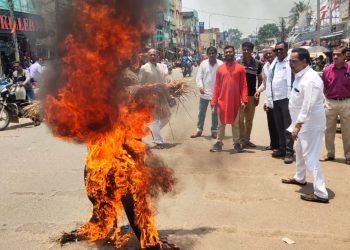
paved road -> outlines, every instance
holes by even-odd
[[[161,234],[166,234],[184,250],[278,249],[350,249],[350,198],[349,191],[350,167],[343,163],[340,135],[336,139],[338,161],[331,163],[322,163],[331,199],[329,204],[317,204],[305,202],[299,199],[300,193],[309,193],[312,189],[311,183],[302,188],[280,184],[280,178],[292,176],[295,170],[294,165],[286,165],[280,160],[272,159],[269,151],[261,150],[268,144],[268,139],[265,115],[260,105],[255,116],[252,141],[260,146],[253,150],[247,150],[241,154],[236,154],[231,150],[232,144],[229,137],[224,141],[224,152],[210,154],[209,149],[215,141],[210,138],[209,122],[205,126],[204,136],[193,139],[188,138],[196,129],[198,98],[192,97],[182,106],[175,110],[170,125],[162,131],[168,144],[168,149],[156,150],[175,171],[177,182],[175,191],[162,197],[155,202],[157,209],[156,221]],[[46,126],[33,127],[31,123],[24,121],[20,126],[12,125],[8,130],[0,132],[0,249],[60,249],[59,245],[51,240],[58,237],[62,231],[68,231],[74,229],[89,218],[91,208],[84,191],[83,176],[83,167],[86,150],[84,145],[71,144],[53,138]],[[112,249],[89,243],[78,243],[65,246],[62,249]],[[284,236],[296,241],[295,245],[289,246],[281,240]],[[177,68],[173,74],[173,78],[180,78],[180,73]],[[151,143],[151,138],[145,139]]]

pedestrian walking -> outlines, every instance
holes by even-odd
[[[297,48],[292,50],[289,61],[291,69],[295,75],[295,79],[289,101],[289,110],[291,115],[292,123],[288,129],[292,135],[292,139],[295,140],[296,164],[296,172],[293,178],[282,179],[282,183],[300,185],[306,185],[306,169],[310,172],[313,177],[313,183],[314,193],[300,195],[301,199],[308,201],[328,203],[328,193],[325,186],[325,181],[321,169],[319,161],[319,157],[323,135],[326,124],[323,89],[324,88],[322,80],[316,71],[310,67],[311,60],[309,52],[303,48]]]
[[[218,136],[217,141],[210,150],[212,152],[217,152],[222,150],[224,135],[225,137],[225,128],[226,124],[230,124],[232,128],[232,134],[234,146],[234,150],[237,152],[242,152],[242,148],[239,142],[239,115],[240,109],[244,109],[248,101],[248,94],[247,85],[244,67],[235,61],[235,52],[233,46],[229,45],[224,48],[225,63],[217,68],[216,78],[214,86],[214,90],[212,100],[212,105],[217,108],[218,116]]]
[[[288,108],[288,98],[292,87],[293,79],[293,75],[289,64],[288,49],[288,44],[285,42],[278,42],[275,47],[276,59],[271,63],[266,88],[267,100],[266,104],[269,109],[272,109],[279,140],[279,149],[272,153],[272,157],[279,158],[283,158],[285,164],[291,164],[294,160],[293,140],[291,138],[291,133],[286,130],[291,125],[291,119]]]
[[[242,45],[242,58],[236,61],[243,66],[244,66],[246,74],[246,80],[248,88],[248,102],[245,111],[241,110],[240,115],[239,121],[240,133],[240,142],[243,147],[256,147],[256,145],[250,141],[250,138],[253,125],[253,121],[255,113],[255,109],[259,102],[258,103],[259,99],[253,98],[257,88],[257,82],[259,87],[262,82],[262,66],[258,60],[252,56],[254,45],[250,42],[244,42]]]
[[[278,150],[279,148],[279,140],[277,130],[275,124],[273,113],[273,110],[269,108],[266,104],[266,99],[265,97],[264,110],[266,113],[270,140],[270,144],[264,149],[269,150]],[[259,87],[254,95],[255,99],[259,100],[261,92],[265,91],[266,87],[267,80],[268,74],[271,64],[275,58],[277,56],[276,55],[273,48],[269,47],[270,48],[265,48],[263,52],[263,56],[266,60],[262,71],[262,83]]]
[[[32,84],[34,82],[38,82],[38,80],[39,80],[43,70],[43,60],[42,58],[38,58],[35,63],[30,66],[28,70],[30,74]]]
[[[345,61],[347,48],[343,47],[338,47],[333,50],[333,63],[326,67],[323,71],[322,78],[325,86],[324,93],[326,98],[325,102],[327,123],[325,134],[325,142],[327,153],[325,157],[321,158],[321,160],[335,160],[335,142],[334,144],[338,115],[340,118],[341,128],[343,144],[343,148],[345,157],[345,163],[350,165],[350,64]]]
[[[216,75],[216,71],[218,67],[224,63],[221,60],[217,59],[217,49],[212,46],[207,48],[207,53],[208,59],[202,61],[197,72],[196,81],[197,86],[199,90],[200,95],[199,104],[199,110],[197,126],[197,130],[195,134],[191,135],[191,138],[194,138],[202,136],[204,125],[207,109],[211,101],[213,93],[213,89]],[[218,123],[217,108],[211,105],[211,134],[212,138],[217,139],[217,129]]]
[[[141,67],[139,72],[139,76],[140,83],[166,83],[165,73],[163,67],[160,63],[157,63],[158,58],[157,55],[157,51],[154,49],[150,49],[147,54],[149,62],[148,62]],[[169,121],[168,116],[163,117],[159,116],[158,112],[153,112],[153,122],[149,126],[150,130],[151,130],[154,142],[156,144],[156,148],[160,149],[164,149],[164,141],[161,135],[161,130]]]

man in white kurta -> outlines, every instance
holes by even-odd
[[[299,48],[292,50],[290,58],[290,65],[292,70],[295,75],[295,79],[289,101],[289,109],[292,121],[288,131],[292,133],[292,139],[295,140],[296,164],[297,169],[293,178],[287,179],[282,179],[282,183],[289,184],[306,185],[306,169],[312,174],[313,180],[314,194],[301,195],[302,200],[326,203],[328,202],[328,193],[325,186],[325,181],[320,167],[319,156],[326,123],[325,111],[324,107],[323,82],[317,73],[309,66],[310,58],[309,52],[305,49]]]
[[[139,75],[139,79],[141,83],[166,83],[165,72],[163,66],[159,63],[157,63],[158,58],[157,57],[157,51],[154,49],[150,49],[148,52],[148,56],[149,62],[145,64],[140,68]],[[168,117],[164,118],[159,118],[154,113],[154,121],[148,126],[151,130],[153,138],[155,144],[158,149],[162,149],[164,147],[163,144],[164,142],[160,131],[169,121]]]

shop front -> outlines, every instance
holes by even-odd
[[[15,45],[13,41],[13,33],[16,32],[18,44],[19,53],[21,61],[26,67],[30,60],[39,56],[41,52],[40,47],[37,46],[37,40],[45,35],[43,23],[43,19],[38,15],[20,12],[14,12],[15,19],[13,21],[8,10],[0,9],[0,46],[2,73],[7,75],[8,74],[12,64],[15,60]]]

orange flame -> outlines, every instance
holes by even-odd
[[[45,102],[46,119],[55,136],[71,141],[86,142],[88,150],[88,155],[86,159],[86,189],[88,196],[93,198],[93,217],[78,230],[78,235],[85,239],[92,240],[104,239],[109,236],[111,240],[116,240],[116,245],[120,247],[127,238],[120,237],[118,227],[114,224],[121,214],[123,196],[131,194],[134,203],[135,221],[141,232],[140,244],[142,248],[159,244],[159,240],[153,216],[154,211],[149,202],[152,185],[154,172],[144,164],[147,156],[145,144],[134,138],[142,138],[148,133],[145,129],[145,125],[151,121],[154,102],[151,98],[147,100],[142,100],[142,105],[127,94],[122,83],[117,80],[117,76],[121,73],[123,60],[131,58],[137,50],[141,50],[143,37],[152,31],[150,24],[145,16],[139,16],[137,20],[121,10],[110,6],[108,1],[92,1],[76,0],[74,4],[76,20],[74,24],[76,28],[66,37],[64,42],[63,73],[66,83],[55,95],[47,95]],[[115,230],[109,235],[111,227]],[[165,180],[156,180],[160,182]],[[170,183],[167,188],[171,187]]]

